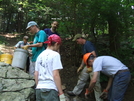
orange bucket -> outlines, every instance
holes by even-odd
[[[1,54],[0,58],[1,56],[0,61],[8,64],[9,64],[13,63],[12,62],[13,55],[9,54]]]

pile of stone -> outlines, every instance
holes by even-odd
[[[12,67],[11,65],[1,62],[0,63],[0,101],[36,101],[35,98],[35,83],[34,79],[30,75],[19,68],[15,67]],[[85,99],[83,99],[77,96],[70,96],[66,94],[66,88],[63,84],[62,87],[64,91],[66,98],[67,101],[85,101]]]
[[[30,75],[19,68],[13,67],[5,63],[1,62],[0,63],[0,101],[35,101],[35,88],[34,90],[35,83],[34,79]]]

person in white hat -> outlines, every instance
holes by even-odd
[[[34,76],[35,68],[35,64],[36,60],[40,53],[46,49],[46,45],[42,43],[47,40],[47,36],[45,32],[44,31],[39,29],[39,27],[35,21],[30,21],[27,25],[26,30],[27,30],[31,33],[35,35],[34,39],[33,44],[27,45],[21,48],[26,49],[28,49],[28,47],[32,47],[32,55],[30,63],[29,74],[33,76]]]

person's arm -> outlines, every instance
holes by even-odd
[[[84,67],[84,61],[82,60],[80,67]]]
[[[43,42],[47,40],[47,36],[45,32],[43,30],[38,33],[40,33],[38,39],[38,43],[34,44],[28,45],[28,47],[42,47],[43,46]]]
[[[34,74],[35,82],[37,87],[38,81],[38,71],[35,71]]]
[[[96,56],[96,52],[94,51],[90,52],[95,56]]]
[[[27,43],[31,44],[34,43],[32,42],[34,41],[31,41]]]
[[[43,45],[43,43],[35,43],[37,44],[26,45],[20,48],[27,50],[29,47],[42,47]]]
[[[21,41],[19,41],[14,47],[14,49],[17,49],[20,45]]]
[[[17,49],[17,47],[14,47],[14,49]]]
[[[94,72],[93,75],[93,77],[91,79],[88,90],[91,91],[92,91],[97,81],[99,73],[99,70],[98,72]]]
[[[82,60],[81,64],[77,70],[77,74],[82,68],[83,70],[84,65],[84,61]]]
[[[109,79],[107,86],[105,90],[108,91],[110,88],[112,84],[113,80],[112,76],[111,78],[110,76]]]
[[[63,94],[62,88],[61,85],[61,80],[59,72],[59,70],[54,70],[53,73],[54,81],[58,90],[59,94],[59,95]]]
[[[106,89],[105,88],[100,96],[101,99],[106,99],[108,96],[108,91],[110,88],[113,81],[113,78],[111,77],[109,77],[109,79]]]
[[[38,43],[34,44],[28,45],[28,47],[42,47],[43,45],[43,43]]]

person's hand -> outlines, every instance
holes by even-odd
[[[108,91],[106,90],[104,90],[101,95],[100,98],[102,99],[106,99],[108,95]]]
[[[31,44],[34,43],[32,42],[34,41],[31,41],[27,43]]]
[[[29,53],[29,57],[31,57],[33,55]]]
[[[77,73],[79,73],[79,71],[83,68],[81,67],[80,66],[77,70]]]
[[[92,72],[92,67],[87,67],[87,71],[85,72],[89,73]]]
[[[66,99],[64,93],[60,95],[59,96],[60,101],[66,101]]]
[[[30,47],[28,45],[24,45],[26,46],[21,47],[22,49],[26,50]]]
[[[86,88],[85,97],[87,100],[89,95],[91,98],[91,95],[92,91],[89,91],[88,88]]]

